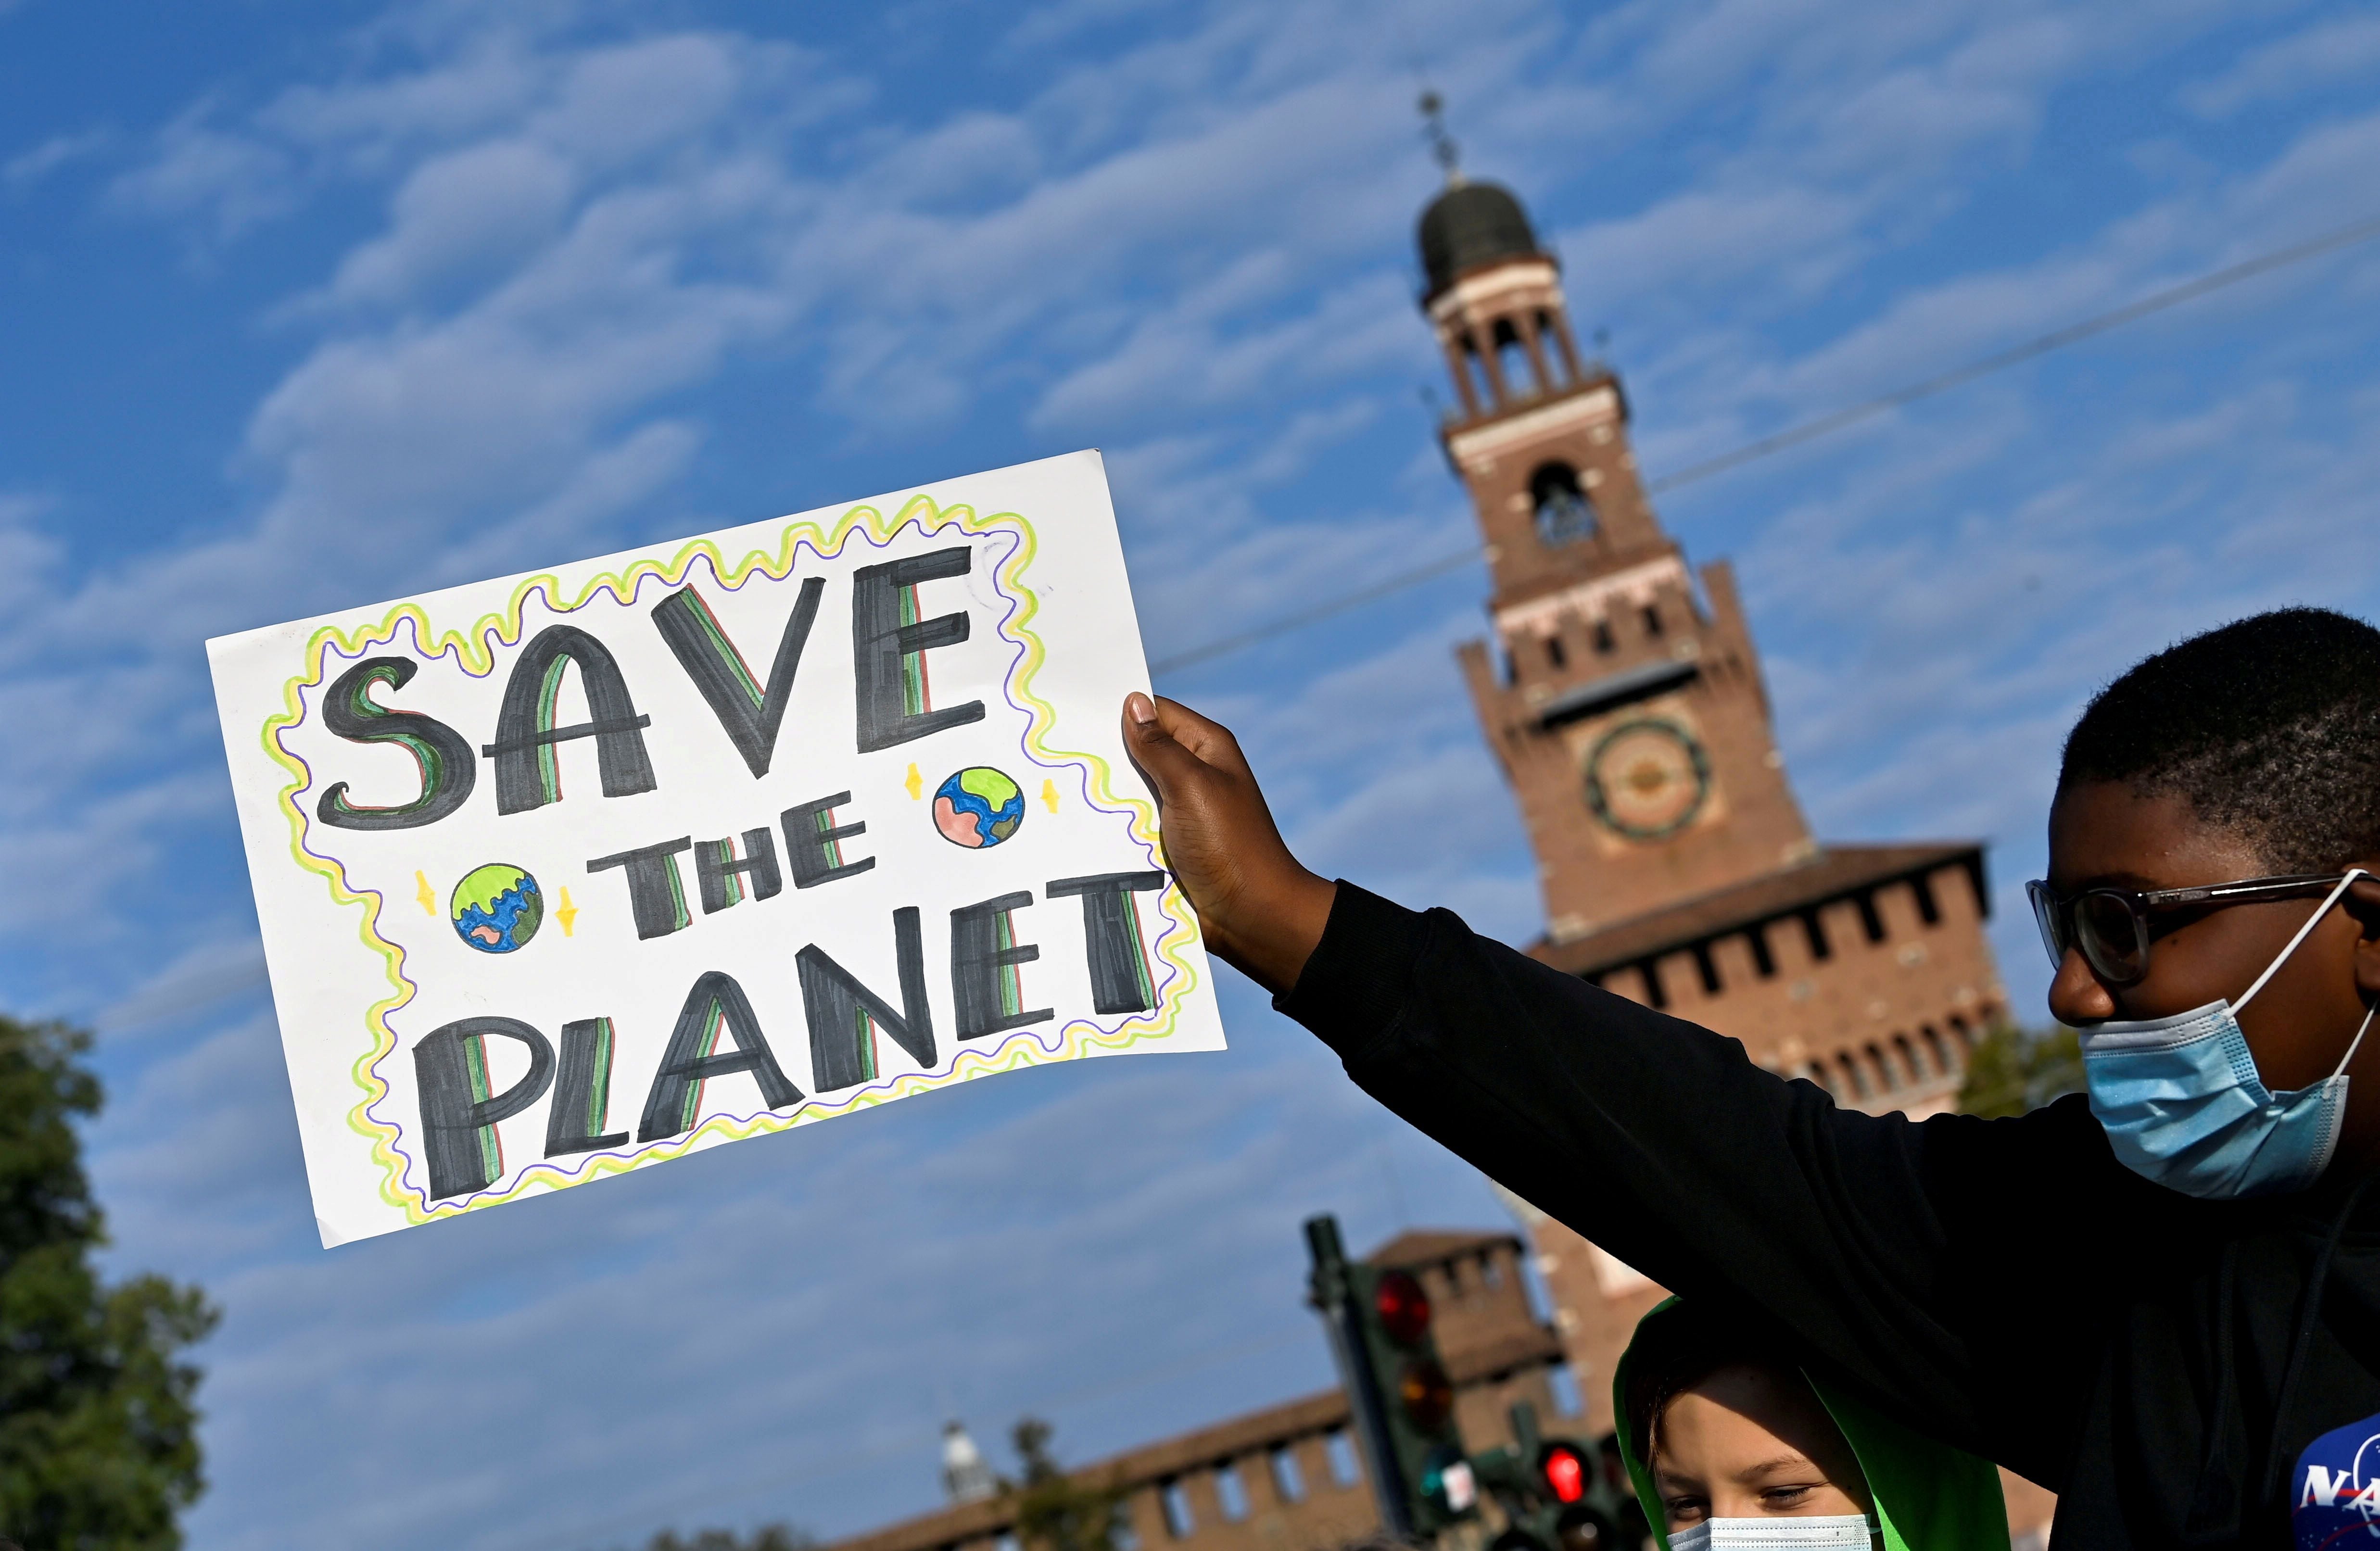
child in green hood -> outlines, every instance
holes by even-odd
[[[1614,1400],[1619,1441],[1636,1495],[1665,1551],[1723,1551],[1756,1547],[1819,1551],[2007,1551],[2010,1545],[1998,1474],[1982,1460],[1884,1420],[1851,1397],[1777,1357],[1778,1347],[1741,1316],[1723,1316],[1671,1298],[1645,1316],[1615,1375]]]

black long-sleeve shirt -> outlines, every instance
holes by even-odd
[[[1836,1107],[1823,1089],[1755,1066],[1739,1042],[1603,991],[1472,932],[1451,912],[1412,913],[1342,881],[1323,940],[1279,1007],[1331,1045],[1356,1083],[1398,1114],[1572,1228],[1678,1293],[1759,1308],[1815,1363],[1911,1424],[2004,1465],[2058,1493],[2058,1548],[2287,1545],[2291,1465],[2315,1436],[2380,1412],[2380,1187],[2361,1203],[2335,1178],[2301,1195],[2245,1203],[2196,1201],[2151,1183],[2119,1165],[2080,1095],[2016,1119],[1877,1117]]]

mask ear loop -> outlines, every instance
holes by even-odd
[[[2372,1024],[2375,1012],[2380,1012],[2380,1002],[2370,1007],[2355,1038],[2351,1043],[2333,1076],[2336,1077],[2345,1073],[2362,1040]]]
[[[2231,1008],[2235,1015],[2248,1005],[2324,918],[2357,878],[2373,877],[2365,868],[2352,867],[2348,870],[2338,885],[2263,973]]]

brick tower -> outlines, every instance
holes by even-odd
[[[1548,929],[1530,951],[1551,965],[1740,1039],[1761,1065],[1820,1084],[1844,1105],[1924,1115],[1953,1105],[1972,1044],[1998,1014],[2003,998],[1982,927],[1988,903],[1978,842],[1823,846],[1812,838],[1786,778],[1755,647],[1725,562],[1691,571],[1647,501],[1628,440],[1629,407],[1616,374],[1578,353],[1555,259],[1510,190],[1461,176],[1440,134],[1449,183],[1420,217],[1421,305],[1442,346],[1459,406],[1440,427],[1446,456],[1473,496],[1492,580],[1492,640],[1465,644],[1459,656],[1488,740],[1515,794],[1537,861]],[[1598,1431],[1609,1427],[1609,1379],[1619,1350],[1661,1290],[1610,1255],[1523,1203],[1567,1349]]]
[[[1451,186],[1425,212],[1420,240],[1429,285],[1424,304],[1444,348],[1463,409],[1442,430],[1449,460],[1469,487],[1487,543],[1497,641],[1465,646],[1461,660],[1490,742],[1517,794],[1537,858],[1550,936],[1557,942],[1808,859],[1815,849],[1782,770],[1756,660],[1725,563],[1702,568],[1703,604],[1676,541],[1663,531],[1644,493],[1627,436],[1628,409],[1617,377],[1599,363],[1580,363],[1553,257],[1540,250],[1518,200],[1495,184],[1463,181]]]

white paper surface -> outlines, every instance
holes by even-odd
[[[1219,1049],[1224,1043],[1196,919],[1162,871],[1153,805],[1120,745],[1119,703],[1148,676],[1099,455],[1088,451],[672,543],[212,640],[209,652],[318,1221],[326,1246],[496,1205],[1002,1071],[1093,1055]],[[788,697],[766,694],[790,636],[800,647]],[[814,612],[802,636],[798,604],[813,579]]]

